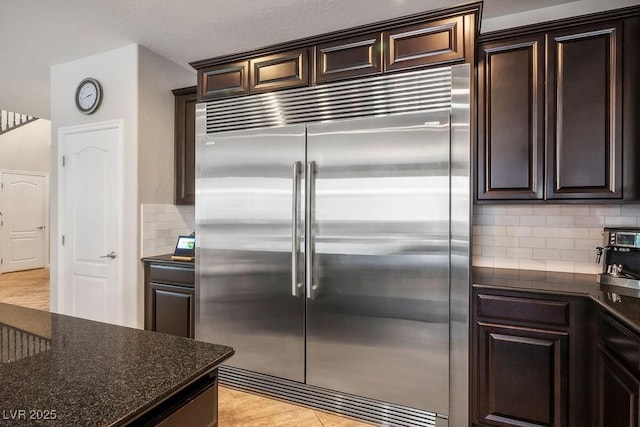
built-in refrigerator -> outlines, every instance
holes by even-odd
[[[448,67],[434,71],[426,71],[202,104],[197,108],[196,257],[196,339],[232,345],[237,352],[222,369],[242,384],[266,382],[301,386],[300,396],[307,390],[327,390],[328,407],[335,409],[335,399],[356,397],[428,415],[427,425],[450,418],[452,326],[452,299],[468,297],[468,238],[469,216],[468,179],[468,102],[454,110],[456,72]],[[459,67],[459,84],[468,96],[468,66]],[[461,332],[468,322],[466,308],[461,308]],[[460,293],[456,296],[451,282],[461,277]],[[464,255],[457,262],[461,270],[455,271],[454,251]],[[466,150],[457,165],[454,151]],[[461,168],[462,184],[452,170]],[[466,149],[456,132],[466,135]],[[461,191],[466,200],[455,200]]]

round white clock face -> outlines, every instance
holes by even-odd
[[[96,111],[99,105],[101,98],[101,89],[99,83],[94,79],[84,79],[79,85],[76,91],[76,104],[78,109],[85,114],[90,114]]]

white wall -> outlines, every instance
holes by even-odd
[[[10,131],[4,134],[0,135],[0,169],[18,171],[38,172],[48,174],[50,170],[51,132],[51,122],[43,119],[39,119]]]
[[[63,231],[57,229],[58,219],[58,199],[57,195],[59,168],[58,161],[58,128],[114,120],[123,120],[123,165],[124,199],[122,228],[124,236],[135,236],[137,232],[137,188],[138,78],[138,46],[133,44],[124,47],[51,67],[51,125],[52,139],[51,184],[51,307],[52,311],[57,310],[58,269],[58,250],[60,243],[57,238]],[[125,325],[136,326],[138,315],[137,287],[138,265],[138,249],[133,245],[123,245],[123,250],[120,256],[122,263],[122,278],[125,292],[122,310],[122,318]],[[97,112],[91,115],[81,114],[76,108],[74,100],[75,91],[80,81],[87,77],[96,78],[101,84],[103,91],[103,101]]]
[[[123,163],[124,200],[122,229],[124,236],[141,236],[140,206],[142,201],[150,203],[171,203],[173,199],[173,182],[174,100],[171,89],[195,84],[195,73],[177,65],[142,47],[134,44],[51,67],[51,201],[51,236],[59,236],[62,232],[57,229],[58,217],[57,191],[59,170],[58,159],[58,128],[114,120],[122,120],[124,124]],[[143,327],[143,290],[141,257],[142,253],[141,245],[124,244],[120,257],[122,261],[125,292],[123,299],[122,316],[125,325]],[[104,93],[102,104],[97,112],[88,116],[77,111],[74,100],[75,91],[79,82],[86,77],[93,77],[100,81]],[[57,306],[58,243],[57,238],[52,238],[51,257],[51,306],[54,311]]]
[[[507,15],[488,19],[483,19],[481,25],[481,32],[483,33],[548,21],[560,19],[621,8],[640,4],[640,0],[580,0],[553,6],[542,8],[520,13]]]

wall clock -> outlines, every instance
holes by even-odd
[[[99,108],[102,98],[102,89],[100,84],[96,79],[90,78],[86,78],[80,82],[76,90],[75,99],[76,106],[81,113],[86,114],[92,114]]]

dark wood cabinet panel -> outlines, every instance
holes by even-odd
[[[195,110],[197,101],[196,86],[188,88],[180,89],[173,91],[175,98],[175,195],[174,200],[176,205],[195,204]]]
[[[171,261],[169,255],[144,259],[145,309],[145,329],[170,334],[192,338],[195,336],[195,269],[193,263]]]
[[[322,83],[344,79],[382,73],[382,52],[381,33],[377,32],[351,38],[319,44],[315,48],[315,82]]]
[[[158,332],[193,338],[194,334],[193,325],[195,302],[195,294],[193,289],[167,285],[151,282],[148,288],[150,293],[149,298],[150,305],[149,309],[151,322],[150,327],[151,330]]]
[[[568,333],[479,323],[478,327],[479,387],[479,421],[487,425],[504,426],[540,425],[545,426],[567,426],[568,343]]]
[[[483,34],[478,51],[478,127],[476,199],[480,202],[499,200],[574,202],[593,200],[607,201],[638,200],[640,177],[640,122],[636,119],[640,110],[640,84],[636,77],[640,71],[640,60],[636,53],[640,47],[640,7],[624,9]]]
[[[469,62],[475,64],[475,42],[479,27],[479,18],[482,2],[473,2],[454,7],[425,12],[273,45],[249,51],[196,61],[190,63],[198,72],[198,100],[203,101],[217,98],[264,92],[313,84],[318,84],[351,78],[439,65]]]
[[[598,383],[597,387],[598,427],[637,427],[639,422],[640,394],[640,381],[624,368],[622,364],[606,350],[599,348],[597,359],[597,373]]]
[[[249,61],[238,62],[213,66],[198,70],[198,97],[201,101],[225,97],[246,94],[249,92]]]
[[[521,325],[528,325],[543,326],[547,328],[565,328],[569,327],[569,303],[565,301],[544,300],[536,298],[532,298],[497,295],[478,294],[476,298],[476,304],[478,317],[485,319],[495,319],[502,322],[507,321],[516,322]]]
[[[465,56],[464,47],[464,16],[458,16],[385,31],[383,35],[383,43],[385,47],[384,66],[384,71],[392,71],[408,69],[433,64],[463,60]]]
[[[547,124],[547,199],[580,198],[622,198],[622,22],[549,33],[547,47],[547,97],[548,101]]]
[[[595,310],[587,299],[511,290],[473,288],[472,320],[473,324],[471,373],[471,417],[473,426],[554,426],[587,427],[595,425],[594,390],[593,338],[595,327]]]
[[[300,49],[294,51],[284,52],[250,60],[250,93],[256,93],[303,86],[307,86],[309,82],[308,61],[308,49]]]
[[[479,45],[478,81],[478,148],[477,199],[543,199],[544,143],[544,86],[545,42],[543,36],[537,36]]]

